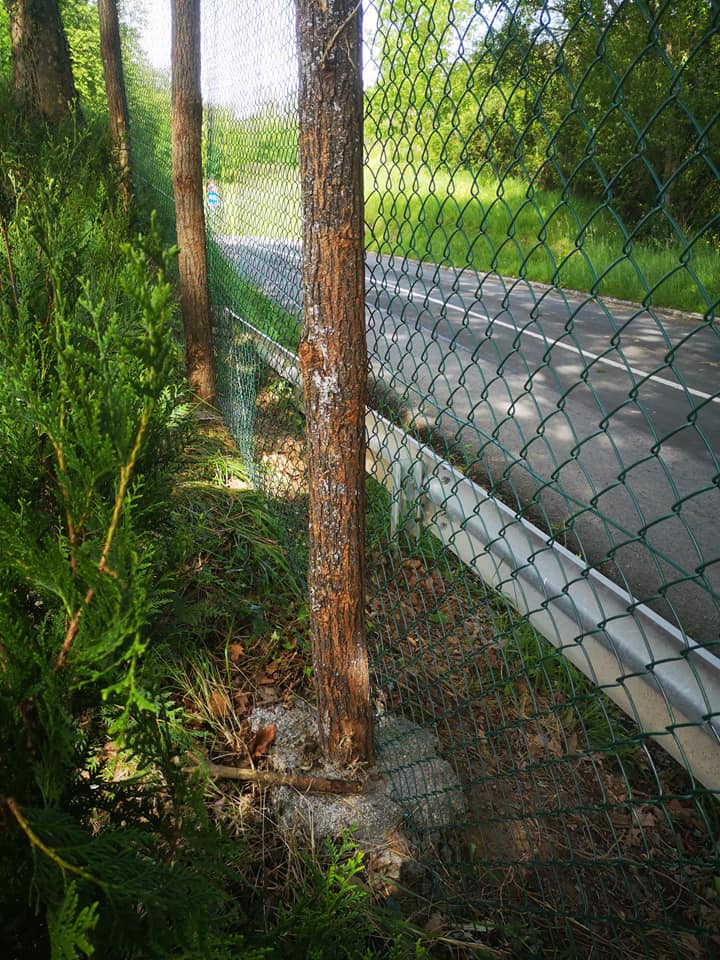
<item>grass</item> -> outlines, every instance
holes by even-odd
[[[211,214],[210,223],[213,233],[222,235],[249,236],[300,241],[302,225],[301,217],[299,169],[277,164],[265,164],[246,169],[241,180],[220,184],[221,201],[220,209]]]
[[[209,243],[209,267],[213,304],[229,308],[281,345],[292,351],[296,350],[300,339],[301,321],[294,315],[275,302],[256,286],[242,277],[229,259],[211,237]]]
[[[249,488],[245,471],[236,456],[235,446],[224,440],[224,430],[216,437],[198,437],[187,454],[192,458],[204,458],[192,470],[179,478],[175,494],[175,527],[186,534],[182,539],[187,553],[173,606],[173,622],[180,641],[200,636],[207,642],[231,643],[240,636],[243,640],[263,634],[267,627],[258,598],[269,594],[289,611],[300,603],[301,589],[286,557],[281,529],[271,514],[263,493]],[[219,453],[226,445],[226,456]]]
[[[717,276],[720,252],[716,247],[699,239],[691,248],[681,242],[633,239],[608,208],[599,208],[587,200],[563,197],[559,191],[534,189],[521,179],[507,178],[500,183],[490,179],[474,179],[470,171],[447,172],[384,166],[374,155],[366,172],[366,248],[375,251],[515,277],[649,304],[705,313],[717,299]]]
[[[680,241],[633,238],[609,208],[598,208],[593,202],[575,197],[565,199],[559,191],[530,188],[522,178],[505,178],[500,184],[489,178],[475,179],[469,171],[447,172],[384,166],[376,153],[366,167],[366,246],[367,250],[483,272],[490,272],[652,305],[705,313],[717,302],[717,276],[720,260],[718,245],[699,239],[690,246]],[[300,241],[301,225],[299,170],[289,167],[269,164],[248,169],[246,181],[222,184],[223,205],[211,225],[214,233]]]
[[[308,693],[305,595],[293,576],[271,502],[249,486],[236,448],[221,425],[208,425],[189,442],[174,494],[173,525],[185,531],[180,589],[154,666],[164,677],[175,710],[181,713],[192,740],[191,753],[196,757],[206,755],[229,765],[246,766],[252,739],[247,715],[268,694],[281,699]],[[220,834],[239,850],[233,891],[243,923],[240,957],[364,960],[370,957],[415,960],[428,956],[423,943],[433,939],[384,904],[366,880],[365,855],[348,836],[315,848],[299,835],[283,835],[274,827],[263,789],[207,780],[205,788],[208,811]]]

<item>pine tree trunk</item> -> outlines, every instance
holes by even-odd
[[[13,83],[16,100],[20,108],[38,113],[51,124],[67,116],[70,105],[78,99],[73,77],[68,45],[61,20],[57,0],[5,0],[9,16],[13,64]]]
[[[187,371],[191,389],[204,402],[213,403],[215,399],[215,377],[211,329],[202,173],[202,122],[200,0],[172,0],[172,163],[179,257],[181,308],[184,330]]]
[[[305,397],[310,498],[310,623],[321,742],[326,756],[339,763],[372,761],[373,747],[364,602],[365,503],[365,410],[367,367],[364,292],[364,253],[362,159],[361,15],[356,0],[299,0],[298,27],[300,50],[300,160],[303,212],[303,295],[304,331],[299,350]]]
[[[116,0],[98,0],[98,7],[101,53],[110,122],[113,150],[120,177],[120,192],[125,208],[129,202],[130,186],[130,160],[128,134],[128,113],[122,59],[117,4]]]

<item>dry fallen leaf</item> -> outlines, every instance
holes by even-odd
[[[487,662],[491,669],[495,670],[499,665],[500,660],[498,652],[495,647],[490,647],[485,650],[485,655]]]
[[[233,697],[237,713],[242,714],[246,714],[249,710],[252,704],[252,695],[245,691],[234,690]]]
[[[259,685],[270,685],[275,683],[275,677],[274,675],[276,671],[267,668],[257,673],[254,677],[255,683]]]
[[[271,704],[279,702],[282,700],[282,696],[278,687],[271,685],[259,686],[256,692],[256,702],[262,704]]]
[[[438,912],[433,912],[425,924],[425,931],[431,935],[441,935],[444,933],[446,926],[443,916]]]
[[[276,724],[272,724],[258,729],[247,748],[252,756],[255,760],[266,755],[276,738],[277,728]]]
[[[242,644],[238,642],[229,643],[228,650],[228,654],[229,658],[232,663],[237,663],[240,658],[245,652]]]
[[[562,756],[562,750],[559,744],[552,738],[545,738],[539,734],[528,736],[527,740],[530,754],[533,759],[538,760],[546,758],[548,755],[554,757],[558,758]]]
[[[648,806],[642,806],[636,813],[636,818],[642,828],[655,828],[658,816],[657,811]]]
[[[216,689],[210,695],[208,699],[208,706],[211,712],[217,717],[223,718],[231,709],[231,705],[227,695],[224,690]]]

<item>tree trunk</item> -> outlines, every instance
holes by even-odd
[[[180,291],[187,369],[191,389],[205,403],[215,403],[215,377],[211,330],[202,174],[202,126],[200,0],[172,0],[172,160],[179,260]]]
[[[16,101],[20,109],[38,113],[50,123],[55,123],[67,115],[71,104],[78,99],[73,77],[68,45],[61,20],[57,0],[5,0],[9,16],[13,66],[13,84]]]
[[[117,165],[120,179],[120,192],[124,207],[127,208],[130,191],[130,160],[128,134],[128,113],[121,50],[117,4],[116,0],[98,0],[98,7],[101,53],[109,114],[114,157]]]
[[[321,742],[326,756],[339,763],[373,760],[373,747],[364,602],[365,496],[365,404],[367,369],[364,293],[364,254],[362,156],[361,14],[356,0],[298,0],[298,30],[300,49],[300,161],[303,213],[303,295],[304,331],[299,350],[305,397],[310,498],[310,623]]]

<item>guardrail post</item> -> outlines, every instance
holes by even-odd
[[[403,448],[399,450],[392,464],[392,492],[393,498],[391,506],[391,535],[396,539],[402,530],[409,536],[415,537],[419,536],[421,514],[419,500],[422,492],[423,468],[422,460]]]
[[[304,330],[299,350],[305,400],[310,501],[310,625],[321,744],[327,757],[338,763],[372,760],[373,746],[364,601],[365,505],[365,410],[367,367],[364,291],[364,243],[362,165],[361,11],[358,0],[298,0],[298,24],[300,71],[300,162],[303,221],[303,258],[302,269]]]

